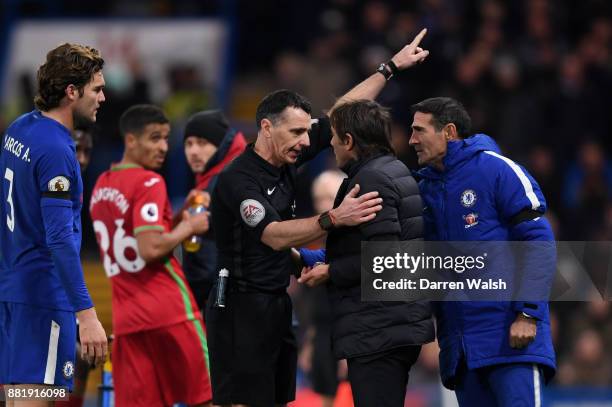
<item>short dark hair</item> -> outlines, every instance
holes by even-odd
[[[390,143],[391,137],[391,118],[390,111],[376,102],[368,100],[357,100],[341,104],[333,109],[330,116],[330,122],[337,135],[342,141],[346,140],[346,133],[352,134],[359,158],[366,158],[375,154],[381,153],[395,153]]]
[[[122,137],[125,137],[127,133],[138,135],[143,131],[146,126],[153,123],[160,124],[170,123],[169,122],[162,109],[154,105],[146,104],[140,104],[129,107],[121,116],[119,122],[119,127]]]
[[[434,97],[422,101],[411,106],[411,110],[413,114],[417,112],[432,114],[432,122],[436,131],[440,131],[447,124],[452,123],[456,126],[459,138],[465,138],[470,136],[471,128],[471,118],[462,104],[453,98],[445,97]]]
[[[285,89],[281,89],[268,94],[258,105],[256,113],[256,125],[259,130],[261,127],[261,121],[265,118],[270,120],[274,124],[278,121],[279,117],[287,107],[292,107],[300,109],[309,114],[311,114],[312,109],[310,103],[306,98],[295,92]]]
[[[84,88],[92,79],[94,74],[103,69],[104,61],[97,49],[77,44],[65,43],[48,52],[45,63],[40,66],[37,72],[38,93],[34,99],[35,107],[42,111],[48,111],[59,106],[60,102],[65,95],[66,87],[72,84],[79,90],[79,95],[83,95]]]

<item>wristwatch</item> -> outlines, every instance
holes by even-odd
[[[392,60],[389,60],[389,61],[381,63],[376,71],[377,72],[383,75],[387,81],[391,79],[399,70],[396,65]]]
[[[334,224],[331,216],[328,211],[326,211],[319,216],[318,221],[318,222],[320,226],[323,230],[328,231],[332,230],[334,228]]]

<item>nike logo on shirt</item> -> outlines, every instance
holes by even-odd
[[[267,189],[267,194],[270,195],[275,191],[276,187],[275,185],[275,187],[271,189]]]

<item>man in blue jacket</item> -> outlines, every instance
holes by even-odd
[[[419,165],[427,166],[418,173],[421,178],[419,186],[425,207],[424,214],[426,239],[436,241],[535,241],[554,242],[554,237],[548,221],[542,216],[546,208],[546,203],[539,186],[526,170],[501,154],[495,142],[484,134],[470,135],[471,119],[461,104],[450,98],[437,97],[425,100],[411,107],[414,114],[410,144],[417,151]],[[541,406],[541,383],[551,378],[556,368],[554,351],[551,340],[548,303],[535,297],[533,301],[488,301],[441,302],[436,305],[441,374],[444,385],[455,390],[460,406]],[[526,280],[536,277],[545,289],[550,287],[554,266],[554,256],[547,256],[545,267],[533,267],[537,261],[535,255],[529,254],[522,261]]]

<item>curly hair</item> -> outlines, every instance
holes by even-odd
[[[47,111],[59,106],[61,100],[65,95],[66,87],[72,84],[79,90],[79,95],[83,95],[85,85],[91,81],[94,74],[103,69],[104,62],[100,53],[94,48],[77,44],[65,43],[48,52],[45,63],[40,66],[37,72],[38,92],[34,99],[35,107],[42,111]]]

